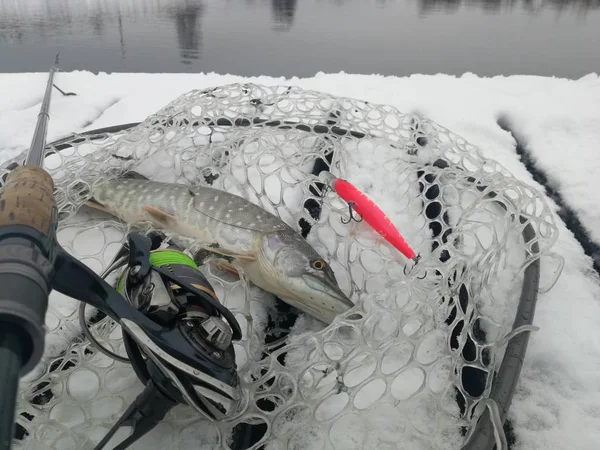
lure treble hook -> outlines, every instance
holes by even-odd
[[[319,177],[328,188],[336,192],[338,196],[348,203],[349,209],[350,219],[346,221],[342,216],[341,223],[346,224],[353,220],[357,222],[365,221],[380,235],[403,254],[406,258],[413,259],[417,257],[415,253],[385,213],[368,197],[349,182],[343,179],[338,178],[329,172],[324,171],[319,174]]]
[[[359,223],[363,221],[363,218],[359,214],[355,212],[353,208],[356,204],[354,201],[348,201],[348,207],[349,219],[345,220],[343,216],[340,219],[344,225],[348,224],[352,221]],[[332,189],[335,193],[335,189],[328,183],[324,183],[322,189],[321,187],[319,196],[322,198],[325,198],[328,192]]]
[[[414,260],[414,265],[409,269],[407,264],[404,266],[403,271],[404,275],[408,277],[410,273],[416,266],[420,260],[422,255],[418,254],[420,255],[415,255],[412,259],[413,262]],[[425,279],[427,274],[426,272],[421,276],[417,277],[417,279]]]
[[[341,221],[344,225],[348,224],[352,221],[359,223],[363,221],[363,218],[355,212],[353,208],[355,204],[355,202],[351,201],[348,204],[349,214],[350,218],[348,220],[344,220],[344,217],[341,217]],[[359,219],[356,218],[358,217]]]

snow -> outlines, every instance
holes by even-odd
[[[600,213],[594,193],[599,191],[597,144],[600,140],[600,76],[592,74],[578,80],[522,76],[479,78],[469,73],[461,77],[415,75],[407,78],[320,73],[311,78],[287,80],[262,76],[254,78],[211,74],[94,74],[87,72],[59,73],[54,81],[61,89],[78,93],[77,97],[63,97],[53,92],[48,142],[77,131],[142,120],[178,96],[193,89],[244,81],[268,85],[287,84],[394,106],[400,110],[432,119],[480,148],[483,154],[500,162],[517,178],[541,190],[515,152],[515,139],[497,125],[500,118],[507,120],[516,134],[524,140],[535,162],[547,174],[549,181],[577,213],[592,238],[600,243]],[[595,449],[600,447],[600,295],[600,280],[592,268],[592,262],[563,222],[557,219],[560,235],[554,251],[566,258],[562,276],[549,292],[540,294],[534,322],[541,329],[532,335],[515,396],[509,414],[516,436],[515,449]],[[0,74],[0,162],[9,158],[28,147],[48,74]],[[421,382],[421,373],[405,373],[406,381],[392,385],[392,394],[400,398]],[[79,395],[86,398],[93,394],[97,383],[85,372],[78,375],[85,386],[75,380]],[[383,178],[369,185],[369,179],[360,179],[362,187],[384,204]],[[543,260],[542,285],[553,279],[555,262]],[[359,433],[366,424],[347,423]],[[65,308],[74,307],[65,301]]]

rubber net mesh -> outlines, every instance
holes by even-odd
[[[244,332],[243,340],[234,345],[245,398],[233,419],[220,423],[207,422],[185,405],[175,408],[161,425],[131,448],[145,449],[235,449],[240,424],[254,424],[263,436],[251,449],[427,449],[460,448],[477,420],[476,404],[488,397],[516,312],[524,269],[552,246],[558,232],[542,195],[519,181],[458,136],[429,120],[401,113],[394,108],[288,87],[235,84],[185,94],[129,130],[73,136],[50,146],[45,167],[54,178],[61,217],[58,238],[65,249],[99,272],[111,261],[130,227],[81,205],[90,186],[133,169],[157,181],[207,185],[238,194],[276,214],[301,233],[331,265],[341,285],[357,306],[327,326],[301,313],[294,323],[280,301],[241,278],[222,271],[210,259],[201,268],[217,291],[220,300],[236,314]],[[83,338],[77,320],[77,302],[53,292],[47,316],[48,337],[43,361],[22,384],[18,405],[17,449],[81,449],[93,447],[143,388],[130,367],[100,354]],[[382,208],[422,259],[415,266],[362,222],[348,221],[348,206],[333,193],[324,191],[317,174],[323,169],[352,182]],[[119,327],[103,319],[92,330],[110,348],[124,355]],[[525,242],[522,233],[526,225],[534,227],[535,239]]]

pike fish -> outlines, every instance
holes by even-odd
[[[328,324],[339,314],[345,312],[354,306],[340,288],[331,267],[298,233],[279,218],[242,197],[212,188],[150,181],[136,174],[129,174],[127,178],[111,180],[94,188],[88,205],[109,213],[128,223],[149,221],[159,228],[195,239],[210,251],[235,260],[254,284],[263,289],[276,295],[284,301],[319,320]]]

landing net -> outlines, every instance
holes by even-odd
[[[357,306],[327,326],[288,307],[247,281],[223,271],[209,260],[202,268],[223,303],[234,312],[243,329],[243,340],[234,346],[245,398],[234,419],[211,424],[185,406],[176,407],[159,427],[132,447],[138,449],[234,449],[241,448],[239,436],[252,424],[252,449],[458,449],[477,431],[476,424],[489,402],[521,298],[525,271],[547,253],[558,236],[554,220],[541,194],[515,179],[495,161],[485,159],[473,145],[433,122],[383,106],[285,86],[268,87],[251,84],[234,84],[189,92],[130,129],[73,136],[49,145],[45,166],[54,179],[61,218],[58,239],[66,250],[100,273],[110,261],[130,228],[82,205],[89,188],[133,169],[156,181],[208,185],[240,195],[275,214],[304,235],[332,267],[341,286]],[[82,335],[77,320],[77,302],[53,292],[46,321],[48,334],[44,360],[20,388],[16,449],[83,449],[93,447],[143,388],[130,367],[96,351]],[[324,169],[351,182],[380,206],[422,259],[416,267],[362,222],[349,221],[348,206],[333,193],[324,191],[317,174]],[[119,327],[105,319],[94,326],[94,334],[115,351],[124,354]],[[0,169],[0,177],[9,171],[10,162]]]

